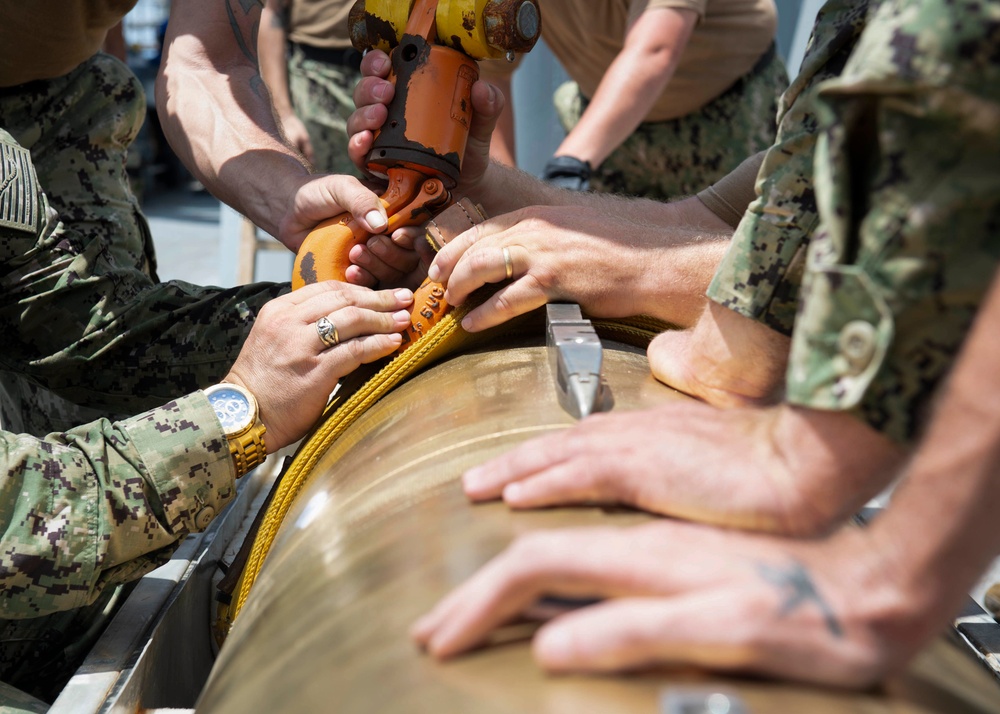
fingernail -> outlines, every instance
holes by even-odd
[[[377,256],[383,256],[387,253],[388,249],[383,240],[379,239],[373,239],[368,244],[369,249]]]
[[[462,477],[463,485],[466,489],[475,488],[483,475],[483,469],[480,467],[474,467],[465,472]]]
[[[470,317],[466,316],[461,322],[462,328],[468,332],[472,332],[473,322]]]
[[[428,270],[428,278],[433,282],[439,282],[441,275],[441,271],[436,264],[432,263]]]
[[[387,59],[379,57],[373,64],[373,69],[376,73],[380,73],[387,69]]]
[[[398,289],[393,293],[397,299],[401,301],[408,302],[412,301],[413,297],[413,293],[408,289]]]
[[[383,82],[378,84],[373,88],[373,92],[374,96],[378,99],[384,99],[387,92],[390,86],[389,82]]]
[[[566,663],[572,657],[572,639],[567,631],[561,627],[551,627],[539,634],[537,647],[543,654],[546,664],[555,665]]]
[[[410,312],[406,310],[400,310],[393,313],[392,317],[398,322],[403,322],[410,323]]]
[[[503,500],[508,501],[516,501],[523,495],[524,491],[523,486],[518,483],[512,483],[504,487],[502,494]]]
[[[376,230],[384,228],[387,224],[387,219],[377,210],[373,209],[365,215],[366,220],[371,227]]]

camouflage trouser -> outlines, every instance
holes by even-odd
[[[751,71],[722,94],[694,113],[676,119],[659,122],[645,122],[595,170],[590,187],[598,191],[666,200],[695,193],[709,186],[733,170],[746,158],[768,148],[775,138],[775,119],[778,99],[788,83],[784,65],[772,47]],[[559,118],[567,133],[576,126],[588,104],[575,82],[567,82],[556,91],[554,101]]]
[[[108,55],[97,55],[64,77],[0,91],[0,145],[11,157],[29,151],[33,167],[4,191],[36,194],[41,214],[36,226],[0,226],[0,326],[4,347],[0,356],[0,419],[6,429],[38,435],[65,430],[100,417],[118,418],[133,415],[215,382],[227,374],[262,304],[288,289],[286,285],[259,284],[230,289],[200,287],[179,281],[158,284],[149,229],[131,192],[125,169],[126,152],[142,121],[146,105],[140,83],[124,65]]]
[[[0,619],[0,678],[6,683],[33,696],[50,703],[55,699],[101,635],[104,628],[132,588],[133,583],[107,588],[90,606],[30,619]],[[0,711],[6,712],[13,705],[0,694]]]
[[[313,164],[317,171],[361,176],[347,154],[348,135],[346,125],[347,119],[354,110],[353,95],[354,88],[361,77],[360,71],[354,68],[306,58],[298,45],[292,44],[288,62],[288,76],[289,90],[294,110],[307,129],[313,148]]]

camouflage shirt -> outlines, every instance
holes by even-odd
[[[225,436],[205,395],[197,392],[122,422],[98,421],[66,432],[39,438],[0,432],[3,448],[0,465],[6,475],[0,483],[0,524],[3,528],[0,555],[0,618],[31,618],[90,604],[108,586],[134,579],[166,562],[182,535],[204,528],[234,495],[234,470]]]
[[[851,410],[895,441],[911,442],[923,422],[934,390],[950,369],[1000,258],[1000,92],[1000,2],[875,0],[868,2],[828,2],[821,11],[801,74],[784,97],[778,138],[758,177],[759,198],[751,205],[709,290],[710,298],[793,337],[785,392],[790,403],[819,409]]]

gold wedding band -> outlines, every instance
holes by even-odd
[[[512,279],[513,275],[513,266],[509,248],[505,246],[502,249],[505,271],[505,278],[508,280]]]
[[[316,321],[316,329],[319,337],[326,348],[334,347],[340,343],[339,337],[339,333],[335,325],[325,316]]]

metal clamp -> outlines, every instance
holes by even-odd
[[[602,375],[603,349],[599,338],[590,321],[583,318],[580,308],[577,304],[549,304],[547,308],[547,348],[560,403],[564,410],[576,418],[581,419],[596,411],[605,410],[610,404],[610,393],[603,384]]]

